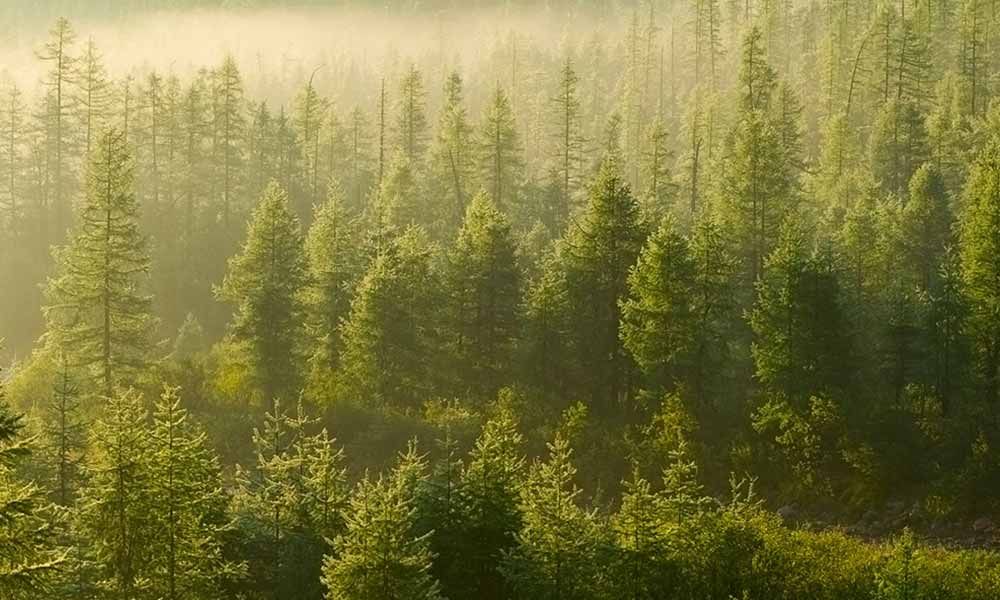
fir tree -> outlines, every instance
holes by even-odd
[[[452,309],[448,321],[452,330],[452,344],[459,369],[461,389],[470,391],[479,398],[492,397],[504,383],[510,372],[513,343],[519,325],[520,276],[514,242],[508,221],[496,208],[484,193],[474,198],[467,211],[464,224],[448,256],[446,279]]]
[[[606,159],[590,186],[588,208],[575,227],[571,228],[561,243],[560,255],[565,271],[566,296],[572,330],[572,340],[578,350],[582,390],[589,395],[598,413],[607,416],[627,398],[629,359],[619,339],[621,303],[628,291],[627,279],[629,268],[635,263],[645,239],[645,229],[637,203],[622,176],[618,161],[612,157]]]
[[[346,209],[347,198],[337,180],[330,182],[327,201],[318,207],[305,243],[309,267],[309,284],[305,292],[308,312],[308,327],[312,340],[310,385],[314,386],[326,380],[339,363],[342,348],[340,324],[348,316],[353,288],[362,275],[361,254],[358,248],[357,220],[349,216]]]
[[[439,186],[440,190],[435,192],[445,205],[440,208],[445,232],[449,233],[458,229],[465,214],[466,205],[472,193],[472,180],[475,157],[467,151],[467,147],[472,141],[473,132],[469,123],[464,103],[463,80],[457,72],[452,72],[445,82],[444,94],[445,98],[439,119],[436,137],[430,151],[430,180],[432,186]]]
[[[339,376],[340,394],[350,401],[415,408],[423,402],[435,376],[430,368],[433,363],[435,338],[433,311],[435,305],[436,275],[430,264],[430,249],[422,230],[409,228],[403,235],[387,244],[376,256],[357,286],[348,318],[343,322],[341,333],[344,345],[342,368]]]
[[[323,582],[327,589],[327,598],[334,600],[395,600],[403,598],[418,600],[435,600],[441,598],[438,584],[431,575],[433,557],[429,548],[429,534],[418,535],[415,531],[417,513],[412,465],[404,460],[391,475],[374,478],[367,476],[358,484],[351,498],[346,531],[335,539],[333,552],[324,565]]]
[[[45,511],[41,491],[36,485],[21,478],[16,471],[30,455],[29,441],[22,438],[23,421],[21,417],[12,411],[6,400],[2,379],[0,379],[0,521],[3,525],[0,529],[0,594],[13,600],[28,600],[50,592],[53,576],[65,560],[65,555],[52,546],[52,523]]]
[[[294,395],[299,378],[298,364],[304,315],[304,308],[301,295],[308,278],[308,269],[298,220],[290,211],[287,195],[276,182],[272,182],[265,191],[249,225],[246,241],[241,252],[230,259],[226,276],[218,292],[219,298],[235,304],[235,313],[230,326],[230,336],[245,348],[248,369],[265,403],[273,408],[275,398]]]
[[[146,241],[138,226],[138,207],[133,189],[134,173],[133,159],[126,148],[122,132],[113,129],[102,134],[90,165],[86,198],[81,211],[80,224],[69,245],[56,251],[57,275],[48,282],[47,296],[49,303],[45,310],[50,338],[67,356],[73,366],[88,369],[94,378],[96,390],[110,398],[114,385],[128,380],[144,365],[154,322],[150,314],[151,297],[143,294],[143,282],[149,266]]]
[[[91,447],[86,465],[87,484],[81,491],[78,507],[78,529],[81,539],[86,540],[85,550],[89,559],[97,568],[96,588],[108,597],[124,600],[144,595],[150,591],[151,564],[156,554],[154,541],[159,533],[154,508],[157,501],[153,491],[153,475],[150,471],[151,442],[147,426],[147,412],[142,406],[143,399],[136,391],[128,390],[109,399],[103,418],[95,423],[91,433]]]
[[[150,566],[150,592],[153,596],[167,600],[218,595],[225,579],[238,575],[238,567],[225,559],[223,546],[228,530],[228,499],[223,490],[221,468],[208,447],[206,434],[190,423],[188,413],[180,406],[179,389],[167,388],[155,406],[150,432],[148,473],[150,492],[156,503],[151,508],[154,527],[162,537],[156,543]]]
[[[485,424],[469,456],[469,461],[461,476],[463,511],[465,520],[463,531],[464,539],[473,542],[464,544],[460,569],[464,584],[462,589],[466,594],[488,600],[507,597],[507,585],[497,569],[504,555],[513,548],[515,535],[521,528],[521,509],[519,493],[523,484],[525,459],[522,454],[523,440],[517,429],[517,421],[511,407],[504,403],[506,392],[502,391],[498,411]]]
[[[520,145],[510,101],[506,92],[498,86],[487,107],[479,137],[478,171],[480,184],[500,210],[510,213],[518,207],[517,200],[523,173]]]
[[[566,440],[560,435],[549,445],[549,460],[533,466],[521,493],[523,525],[515,537],[516,546],[506,554],[500,568],[518,597],[547,598],[555,600],[583,600],[598,597],[597,574],[590,566],[596,560],[602,536],[597,516],[577,505],[581,490],[573,483],[577,471],[571,462],[571,450]]]

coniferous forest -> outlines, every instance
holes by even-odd
[[[1000,5],[987,0],[552,0],[546,1],[4,0],[0,19],[0,598],[14,600],[984,600],[1000,597]]]

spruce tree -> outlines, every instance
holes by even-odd
[[[650,236],[628,278],[629,295],[622,305],[621,337],[623,344],[643,370],[660,386],[674,387],[682,376],[681,369],[690,363],[694,348],[696,317],[694,310],[695,266],[689,252],[687,240],[677,232],[672,218],[666,217],[657,232]]]
[[[343,357],[338,386],[340,397],[349,401],[372,404],[385,404],[410,409],[418,407],[425,401],[436,377],[431,368],[434,363],[436,335],[434,312],[436,306],[437,276],[431,265],[431,249],[422,230],[412,227],[398,238],[388,242],[375,257],[356,289],[348,318],[342,323]]]
[[[415,600],[436,600],[441,598],[438,584],[431,575],[433,557],[429,547],[429,534],[418,535],[415,531],[417,513],[415,487],[421,475],[405,458],[392,473],[374,478],[368,475],[358,483],[350,501],[346,531],[334,540],[334,551],[327,559],[324,567],[323,580],[329,600],[395,600],[403,598]]]
[[[521,496],[522,526],[515,537],[516,545],[505,556],[500,568],[517,597],[544,598],[555,600],[583,600],[598,598],[598,572],[592,568],[603,536],[597,515],[578,506],[578,498],[581,491],[574,482],[576,470],[571,461],[571,450],[564,436],[558,435],[549,446],[549,459],[533,466],[523,487]]]
[[[358,247],[359,240],[357,219],[350,217],[346,209],[347,199],[341,185],[332,179],[325,204],[318,206],[305,243],[309,269],[309,283],[305,293],[308,315],[307,324],[312,342],[309,383],[314,392],[318,392],[339,364],[342,345],[340,326],[349,313],[353,288],[362,275],[362,254]]]
[[[467,210],[464,224],[448,254],[448,265],[445,278],[451,309],[447,320],[452,337],[450,341],[458,365],[460,392],[468,391],[478,398],[493,397],[511,373],[513,344],[519,326],[520,276],[515,246],[509,222],[483,192],[472,200]]]
[[[646,230],[636,201],[620,170],[619,161],[612,156],[606,159],[590,185],[587,210],[560,243],[560,257],[565,274],[565,291],[571,329],[571,340],[578,353],[580,391],[588,395],[597,413],[603,416],[611,416],[627,399],[630,361],[619,338],[621,303],[628,291],[627,281],[629,269],[635,262],[645,240]]]
[[[18,474],[18,470],[30,456],[30,445],[22,436],[23,424],[22,417],[14,413],[7,402],[2,378],[0,381],[0,521],[3,525],[0,529],[0,594],[12,600],[27,600],[50,593],[53,576],[65,560],[65,555],[52,546],[53,534],[51,516],[46,513],[42,492],[35,484],[25,480]]]
[[[153,474],[150,470],[151,444],[147,423],[148,416],[139,393],[129,389],[108,400],[103,417],[94,424],[91,434],[91,445],[85,469],[87,483],[81,491],[78,506],[77,531],[84,544],[87,560],[97,567],[97,590],[108,597],[123,600],[144,596],[151,590],[151,566],[156,555],[156,540],[160,533],[154,510],[158,500],[153,491]]]
[[[179,389],[167,388],[155,406],[150,430],[148,474],[151,497],[155,500],[150,509],[154,530],[160,533],[149,566],[150,591],[153,597],[174,600],[191,597],[211,597],[220,593],[222,583],[238,574],[238,567],[224,558],[224,545],[228,532],[228,499],[223,489],[221,468],[208,446],[207,435],[190,422],[188,413],[180,405]]]
[[[50,340],[65,353],[72,365],[90,371],[97,391],[110,398],[115,384],[129,381],[145,363],[154,321],[150,314],[151,298],[143,293],[144,281],[149,265],[145,238],[139,230],[138,207],[133,189],[134,164],[121,131],[111,129],[102,134],[89,168],[87,192],[80,216],[80,223],[69,245],[56,251],[57,272],[47,285],[48,304],[45,309]]]
[[[426,147],[427,129],[427,119],[425,113],[425,94],[422,75],[415,65],[411,64],[402,79],[396,108],[397,112],[395,128],[395,146],[413,170],[420,169]]]
[[[58,375],[52,391],[52,397],[46,407],[46,422],[43,428],[44,446],[47,460],[54,471],[52,489],[55,502],[63,506],[70,506],[75,498],[78,481],[79,464],[83,458],[85,438],[84,427],[80,414],[80,390],[70,366],[64,356],[60,362]]]
[[[767,260],[764,272],[757,285],[757,298],[748,319],[756,337],[752,349],[757,378],[769,392],[779,395],[796,406],[804,406],[812,395],[837,395],[848,385],[850,372],[847,362],[850,348],[842,310],[840,287],[836,272],[827,255],[812,252],[806,233],[801,225],[788,221],[782,230],[778,244]]]
[[[571,57],[567,57],[560,71],[557,94],[552,101],[553,121],[556,126],[554,134],[554,146],[555,172],[559,178],[556,184],[560,192],[560,198],[553,229],[562,229],[570,214],[576,209],[574,196],[580,182],[584,156],[584,140],[581,133],[582,111],[577,89],[579,82],[579,78],[574,68]]]
[[[523,176],[523,166],[520,145],[510,100],[506,92],[498,86],[487,106],[479,136],[478,168],[480,185],[486,190],[495,205],[501,210],[511,214],[518,208],[517,200]]]
[[[465,540],[460,568],[464,583],[462,590],[469,596],[490,600],[508,597],[509,589],[497,568],[505,554],[513,548],[515,535],[521,528],[520,492],[523,484],[525,460],[522,453],[523,438],[518,431],[518,424],[512,408],[505,401],[510,392],[502,391],[497,411],[485,424],[469,456],[469,461],[461,476],[461,484],[464,522],[463,535]]]
[[[246,353],[247,368],[265,404],[272,408],[277,397],[289,398],[295,394],[298,384],[304,314],[302,292],[308,280],[308,268],[298,220],[291,212],[286,193],[276,182],[272,182],[265,191],[248,226],[247,238],[240,253],[230,259],[225,278],[217,293],[220,298],[235,305],[235,313],[230,325],[230,336]]]
[[[51,240],[62,241],[69,224],[72,206],[70,200],[74,191],[74,176],[71,161],[71,153],[73,149],[71,119],[75,105],[71,85],[73,81],[77,58],[73,53],[76,35],[69,21],[63,17],[59,17],[49,32],[49,39],[38,54],[39,59],[48,65],[48,70],[43,79],[44,93],[40,115],[45,147],[51,158],[44,163],[46,185],[51,186],[50,210],[54,231]]]
[[[464,104],[463,80],[457,72],[453,72],[447,78],[444,89],[444,105],[441,110],[436,136],[430,151],[430,182],[435,196],[442,199],[441,213],[443,233],[449,235],[459,228],[469,199],[474,192],[472,180],[475,156],[466,150],[474,137]]]

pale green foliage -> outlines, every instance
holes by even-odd
[[[133,188],[134,165],[121,132],[113,129],[101,134],[88,171],[86,198],[80,214],[80,224],[69,245],[56,251],[57,275],[48,282],[46,315],[49,341],[65,353],[71,364],[90,370],[95,389],[108,397],[117,383],[132,381],[137,370],[144,366],[154,321],[150,313],[152,300],[142,289],[149,266],[145,236],[139,231],[138,208]]]
[[[429,548],[429,534],[419,535],[416,531],[416,484],[422,475],[423,465],[413,452],[403,456],[393,473],[375,478],[367,476],[359,482],[351,497],[345,532],[336,538],[333,552],[325,563],[323,578],[329,600],[395,600],[403,598],[418,600],[435,600],[441,598],[438,584],[430,574],[433,557]]]

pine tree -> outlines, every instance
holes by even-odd
[[[444,105],[441,111],[436,137],[430,151],[430,182],[436,196],[443,199],[442,216],[444,234],[449,235],[459,228],[466,209],[466,205],[472,193],[472,179],[474,164],[474,156],[466,150],[472,140],[473,132],[468,120],[463,94],[463,80],[457,72],[452,72],[446,80],[444,91]]]
[[[646,234],[637,203],[622,176],[617,159],[607,158],[590,186],[588,208],[574,228],[570,229],[561,244],[560,257],[565,271],[566,299],[570,317],[572,341],[578,350],[581,391],[589,396],[597,412],[604,416],[611,416],[625,401],[629,392],[628,385],[629,359],[619,339],[621,303],[628,291],[627,279],[629,270],[639,255]]]
[[[694,311],[695,266],[689,252],[687,240],[677,232],[673,219],[669,216],[664,219],[656,233],[650,236],[628,278],[628,295],[622,304],[621,334],[622,342],[641,368],[660,386],[674,387],[681,376],[681,368],[688,363],[693,352],[696,318]]]
[[[346,531],[335,539],[333,554],[328,558],[324,567],[323,582],[327,589],[327,598],[334,600],[393,600],[404,598],[415,600],[435,600],[441,598],[438,584],[430,574],[433,558],[429,546],[429,534],[418,535],[415,531],[417,513],[414,476],[421,476],[404,459],[391,475],[380,475],[377,479],[367,476],[359,482],[351,498]]]
[[[424,402],[436,376],[430,368],[434,360],[436,338],[434,312],[436,305],[437,276],[430,263],[431,251],[424,233],[412,227],[401,236],[388,242],[375,257],[355,290],[348,319],[343,322],[341,334],[344,345],[342,368],[340,372],[340,394],[344,399],[363,403],[386,404],[413,409]]]
[[[557,94],[552,101],[554,123],[557,127],[554,137],[555,143],[554,152],[555,172],[558,176],[557,186],[560,191],[560,200],[553,225],[554,230],[561,230],[576,207],[574,197],[580,181],[584,157],[584,141],[581,131],[582,111],[577,89],[579,84],[579,78],[573,66],[572,60],[568,55],[561,69]]]
[[[313,84],[314,72],[296,98],[292,120],[302,150],[301,165],[303,170],[301,177],[306,194],[302,209],[310,208],[319,201],[321,191],[320,170],[321,143],[324,118],[328,108],[328,102],[320,96]]]
[[[647,149],[643,157],[642,173],[644,182],[643,187],[643,201],[646,213],[651,217],[662,217],[674,207],[677,187],[672,178],[670,166],[673,157],[670,148],[669,133],[662,119],[657,118],[650,131]]]
[[[305,243],[309,267],[309,284],[305,293],[309,318],[307,323],[314,345],[310,358],[311,366],[311,385],[321,384],[339,364],[342,347],[340,332],[340,324],[349,314],[352,291],[362,273],[362,257],[358,247],[357,220],[348,216],[344,191],[334,179],[330,184],[326,202],[318,207]]]
[[[228,230],[231,224],[231,219],[236,211],[233,205],[239,186],[238,174],[243,159],[241,141],[246,124],[244,109],[243,82],[235,61],[231,55],[227,55],[218,69],[213,72],[212,85],[213,163],[216,176],[221,179],[222,188],[221,192],[222,200],[221,215],[223,226]]]
[[[133,159],[126,148],[122,132],[112,129],[102,134],[88,172],[87,194],[80,216],[80,225],[69,245],[56,251],[57,275],[48,282],[47,296],[49,304],[45,309],[49,337],[67,356],[74,367],[82,367],[91,371],[98,391],[110,398],[115,384],[129,380],[136,371],[144,365],[154,321],[150,314],[151,297],[142,294],[143,280],[149,265],[145,239],[138,227],[138,207],[133,189],[134,173]]]
[[[479,181],[497,207],[504,212],[511,213],[518,207],[517,200],[523,173],[520,145],[509,98],[502,88],[497,87],[487,108],[484,116],[478,144],[479,150],[478,161]]]
[[[507,597],[507,587],[497,568],[505,554],[512,549],[515,535],[521,528],[520,492],[523,481],[525,460],[522,453],[523,440],[517,429],[518,424],[511,407],[504,403],[506,393],[502,391],[497,412],[486,422],[469,456],[468,464],[461,476],[461,484],[464,522],[463,533],[464,542],[460,570],[464,584],[462,590],[470,596],[491,600]]]
[[[84,156],[90,156],[93,144],[108,116],[111,98],[111,84],[108,80],[102,57],[93,40],[89,39],[83,54],[79,59],[78,69],[75,75],[76,93],[75,101],[78,107],[78,119],[83,130],[83,144]]]
[[[777,245],[765,263],[765,270],[757,284],[757,298],[748,319],[756,337],[752,349],[757,378],[768,392],[779,396],[796,406],[803,406],[812,396],[827,395],[838,397],[850,380],[848,360],[850,347],[842,311],[839,281],[828,256],[811,252],[803,227],[789,220],[783,228]]]
[[[571,450],[567,441],[560,435],[549,446],[549,460],[533,466],[521,493],[522,527],[515,537],[516,545],[505,556],[500,568],[518,597],[545,598],[556,600],[582,600],[597,598],[597,573],[592,567],[597,557],[602,535],[596,515],[580,507],[577,502],[581,491],[573,482],[577,471],[571,462]]]
[[[343,531],[348,494],[343,465],[343,454],[324,429],[314,436],[309,433],[316,421],[305,414],[301,402],[295,412],[286,412],[279,400],[266,416],[262,427],[254,430],[253,439],[256,462],[254,470],[237,467],[233,512],[247,544],[246,554],[249,558],[246,592],[269,598],[320,598],[322,594],[320,577],[324,556],[329,549],[325,539],[333,539]]]
[[[961,278],[969,304],[968,327],[986,400],[995,419],[1000,398],[1000,315],[995,307],[1000,306],[1000,265],[996,258],[1000,252],[1000,241],[995,233],[1000,229],[1000,143],[992,139],[981,153],[972,169],[964,194],[964,207],[959,226],[960,238]]]
[[[924,290],[936,289],[938,272],[945,249],[951,241],[952,217],[947,196],[940,173],[929,163],[920,167],[914,174],[909,184],[909,199],[903,209],[901,217],[902,236],[907,267],[912,273],[919,286]]]
[[[650,483],[634,473],[631,479],[624,481],[621,506],[611,522],[616,544],[615,571],[611,578],[615,594],[619,597],[637,599],[651,599],[669,596],[676,591],[675,573],[670,562],[670,541],[666,534],[666,510],[661,497],[653,491]]]
[[[395,131],[395,146],[414,170],[420,169],[426,147],[427,129],[427,119],[425,113],[425,94],[422,75],[415,65],[411,63],[402,80],[396,108],[397,112]]]
[[[85,550],[88,559],[97,566],[99,573],[96,585],[99,591],[111,598],[126,600],[144,595],[149,591],[152,560],[156,555],[154,542],[160,534],[154,510],[159,499],[155,497],[150,469],[151,442],[147,425],[147,415],[141,395],[131,389],[108,399],[103,417],[94,424],[91,435],[91,445],[85,469],[87,482],[80,494],[77,526],[80,539],[86,540]]]
[[[55,502],[63,506],[70,506],[75,498],[78,477],[79,465],[83,457],[85,440],[84,425],[80,416],[80,390],[64,356],[60,362],[58,379],[54,384],[51,401],[46,405],[47,421],[43,428],[46,457],[54,471],[52,488]]]
[[[155,406],[152,425],[149,431],[149,479],[150,493],[156,500],[151,509],[154,527],[162,536],[155,545],[149,571],[150,593],[154,596],[166,600],[217,595],[225,578],[234,576],[239,570],[223,557],[223,546],[228,526],[228,500],[223,490],[220,465],[207,446],[207,436],[190,423],[187,411],[180,407],[179,389],[167,388]]]
[[[775,89],[775,74],[764,58],[760,31],[754,27],[745,37],[740,72],[740,109],[739,120],[727,140],[721,167],[722,176],[717,181],[715,194],[722,221],[739,242],[741,254],[746,264],[746,282],[751,284],[761,272],[764,261],[774,247],[781,224],[794,202],[794,184],[790,166],[792,157],[783,143],[782,129],[769,114]]]
[[[61,240],[70,223],[71,199],[73,192],[73,175],[70,163],[72,147],[70,121],[74,105],[71,86],[74,80],[74,74],[77,58],[72,54],[76,36],[67,18],[58,18],[49,33],[49,39],[38,54],[39,59],[51,65],[42,82],[45,91],[41,113],[41,127],[45,139],[47,158],[45,165],[45,177],[47,185],[51,190],[50,205],[55,226],[55,240]]]
[[[308,267],[298,220],[291,212],[286,193],[276,182],[272,182],[265,191],[248,227],[247,237],[241,252],[230,259],[226,276],[217,294],[220,298],[235,305],[235,313],[229,329],[232,339],[245,348],[248,369],[264,403],[272,408],[277,397],[288,398],[296,393],[304,316],[302,293],[308,279]]]
[[[513,344],[519,326],[520,276],[515,245],[509,222],[484,193],[479,193],[468,207],[464,223],[453,246],[449,251],[445,282],[449,291],[451,310],[447,322],[451,331],[451,343],[458,368],[460,391],[468,391],[478,398],[493,397],[510,375]]]
[[[0,380],[0,523],[4,523],[0,530],[0,594],[12,600],[28,600],[50,592],[52,577],[65,561],[65,555],[52,547],[52,523],[44,508],[41,490],[34,484],[24,480],[19,476],[17,470],[31,454],[27,440],[22,439],[21,432],[24,427],[21,416],[14,414],[6,401],[2,378]]]

